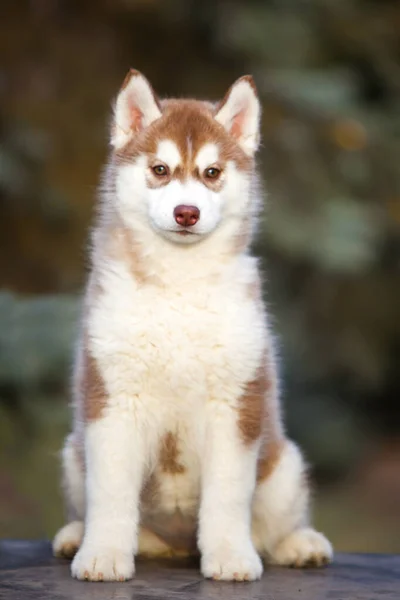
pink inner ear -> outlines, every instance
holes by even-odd
[[[230,131],[231,135],[232,135],[237,138],[239,138],[242,136],[245,117],[245,109],[243,109],[235,115],[232,121],[232,125]]]
[[[140,110],[136,105],[131,105],[129,111],[131,127],[132,130],[136,131],[140,130],[142,126],[143,114]]]

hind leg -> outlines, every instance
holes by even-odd
[[[83,521],[72,521],[67,524],[58,531],[54,538],[52,546],[53,548],[53,553],[56,557],[60,557],[70,559],[74,557],[80,546],[83,538],[84,530],[84,525]]]
[[[68,523],[58,531],[53,540],[53,552],[55,556],[69,558],[73,558],[80,546],[82,541],[84,530],[85,494],[84,481],[83,462],[77,451],[74,434],[70,434],[66,439],[62,455],[63,483],[64,493],[67,510],[67,517]]]
[[[263,557],[269,562],[282,565],[301,567],[313,565],[318,566],[328,563],[332,558],[332,547],[328,540],[320,533],[310,527],[308,514],[309,506],[309,491],[305,475],[305,469],[301,453],[293,442],[287,441],[282,448],[277,462],[272,472],[263,480],[259,481],[255,493],[253,504],[252,533],[254,545]]]

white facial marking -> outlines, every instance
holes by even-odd
[[[196,224],[186,229],[193,234],[181,238],[184,243],[191,243],[199,240],[200,236],[207,234],[214,230],[221,218],[221,197],[198,181],[190,180],[183,183],[174,179],[166,186],[156,189],[149,190],[149,214],[152,225],[165,236],[176,240],[178,233],[184,228],[175,221],[174,209],[180,205],[194,206],[200,210],[200,218]]]
[[[190,162],[192,158],[193,148],[192,140],[190,136],[188,136],[187,139],[188,161],[189,160]]]
[[[132,164],[119,167],[116,185],[119,213],[126,224],[134,230],[139,226],[150,224],[152,229],[164,237],[174,242],[186,244],[195,243],[216,230],[221,222],[241,219],[248,209],[249,193],[251,181],[248,175],[237,169],[235,163],[228,161],[224,167],[224,183],[221,190],[215,192],[200,181],[190,178],[182,182],[174,178],[166,185],[151,189],[147,184],[146,177],[148,166],[148,157],[144,153]],[[174,209],[180,205],[195,206],[200,212],[200,218],[193,226],[185,228],[177,223],[174,216]],[[167,159],[169,168],[176,164],[176,160],[172,163],[171,147],[175,153],[175,159],[178,158],[177,147],[167,139],[160,143],[162,158]],[[208,167],[210,159],[216,158],[216,145],[208,144],[201,150],[204,169]],[[181,234],[182,231],[191,232],[186,235]],[[169,150],[169,157],[166,156],[165,150]]]
[[[159,142],[156,155],[158,159],[159,159],[168,166],[172,173],[177,166],[181,163],[182,159],[179,151],[176,144],[171,140],[166,139]]]
[[[196,160],[196,164],[199,169],[200,173],[201,173],[209,166],[217,162],[219,158],[219,154],[217,145],[213,143],[207,143],[201,148],[197,154]]]

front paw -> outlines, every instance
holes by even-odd
[[[80,580],[95,581],[124,581],[132,578],[134,574],[134,562],[132,553],[127,553],[111,547],[102,547],[88,546],[83,544],[73,560],[71,567],[71,572],[72,576]]]
[[[263,571],[262,563],[260,558],[250,543],[247,548],[239,548],[235,550],[222,547],[216,551],[203,554],[201,561],[201,571],[204,577],[216,580],[235,581],[252,581],[260,578]]]

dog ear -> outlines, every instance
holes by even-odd
[[[155,120],[161,116],[161,111],[159,102],[148,80],[138,71],[131,69],[128,73],[126,77],[116,100],[114,111],[114,120],[111,135],[111,144],[117,149],[123,147],[135,134],[151,124]]]
[[[257,150],[259,143],[259,125],[261,110],[256,88],[252,77],[248,75],[240,78],[232,85],[216,109],[215,119],[236,139],[243,149],[248,155],[253,155]]]

